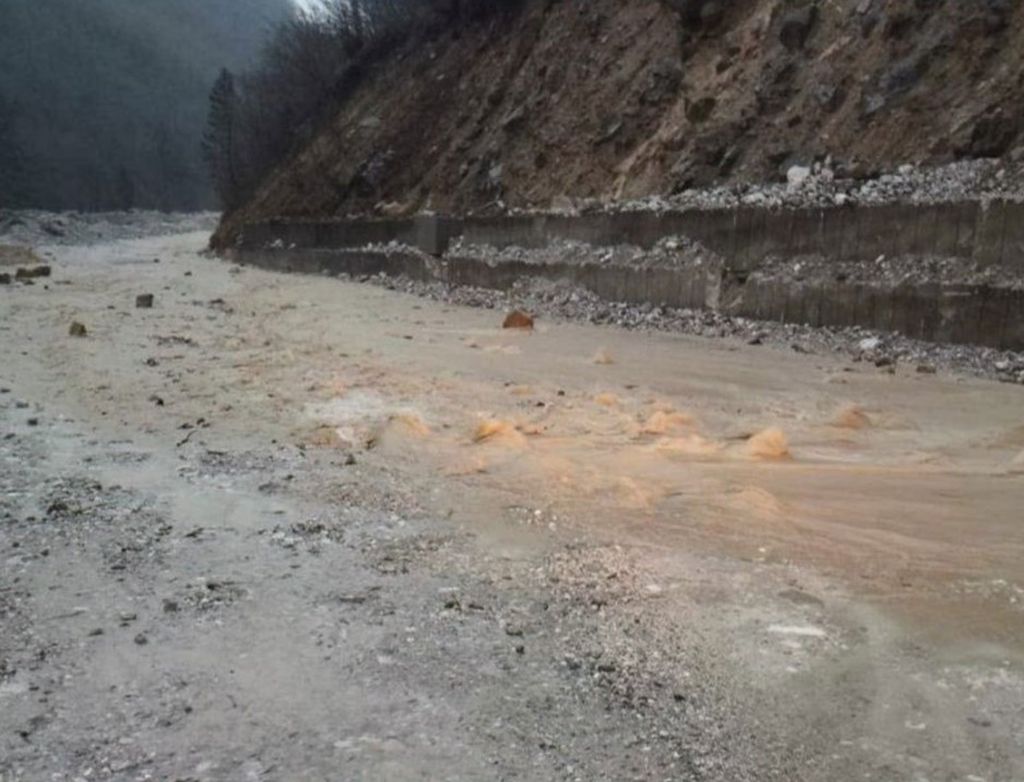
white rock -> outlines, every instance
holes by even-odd
[[[793,165],[787,172],[787,182],[792,187],[799,187],[805,183],[811,174],[811,169],[805,166]]]
[[[879,348],[881,344],[881,340],[875,336],[870,338],[865,338],[858,343],[859,350],[863,352],[871,352]]]
[[[773,634],[788,635],[811,638],[825,638],[827,635],[826,631],[821,628],[809,625],[782,625],[776,624],[768,627],[768,632]]]

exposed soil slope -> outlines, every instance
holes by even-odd
[[[790,165],[832,157],[839,171],[859,176],[907,162],[938,163],[964,157],[1013,155],[1021,152],[1024,105],[1024,7],[999,0],[914,0],[802,3],[771,0],[744,2],[674,2],[683,15],[658,0],[590,0],[586,3],[528,0],[521,11],[425,44],[412,45],[373,67],[345,108],[313,143],[276,172],[247,206],[229,220],[221,240],[240,222],[273,216],[297,217],[424,209],[457,212],[509,206],[547,206],[557,197],[631,198],[715,183],[779,178]]]

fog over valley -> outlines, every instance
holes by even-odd
[[[255,58],[270,26],[291,10],[290,0],[172,0],[4,0],[0,5],[0,206],[87,210],[139,207],[173,209],[211,208],[215,203],[200,148],[209,91],[221,68],[242,69]]]

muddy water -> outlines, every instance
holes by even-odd
[[[482,505],[499,519],[528,506],[543,523],[577,524],[652,547],[701,547],[762,561],[808,563],[898,611],[931,617],[933,600],[942,601],[945,625],[1000,640],[1024,641],[1024,466],[1024,394],[1021,389],[977,380],[886,371],[833,359],[663,334],[642,335],[568,324],[542,324],[534,333],[501,331],[501,313],[444,309],[371,287],[309,282],[300,291],[304,303],[265,320],[265,329],[294,352],[284,366],[264,359],[258,382],[281,382],[300,365],[310,398],[302,405],[306,431],[340,448],[371,443],[411,469],[436,478],[452,514],[469,507],[478,524]],[[259,307],[275,309],[273,286],[259,293]]]

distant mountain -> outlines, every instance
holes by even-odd
[[[244,68],[256,55],[270,25],[284,17],[291,7],[290,0],[1,0],[0,5],[0,205],[88,209],[138,207],[187,210],[214,205],[200,150],[209,90],[221,67]]]

